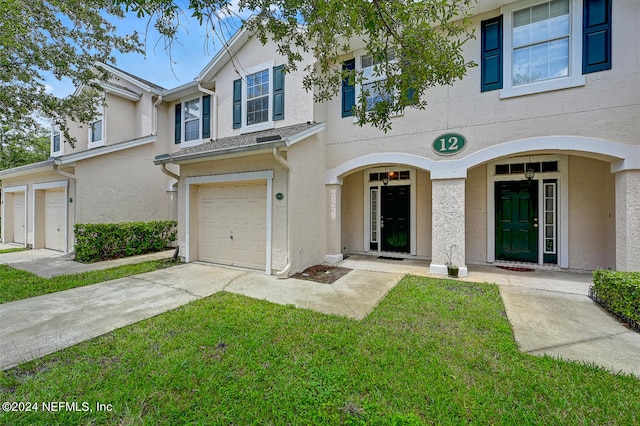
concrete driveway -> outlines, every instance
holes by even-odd
[[[295,306],[358,319],[364,318],[377,304],[402,278],[402,274],[365,271],[353,271],[331,285],[293,279],[282,280],[256,272],[192,263],[93,285],[68,290],[0,305],[0,369],[6,369],[119,328],[162,313],[223,290],[281,304],[291,304]]]

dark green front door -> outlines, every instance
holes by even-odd
[[[538,262],[538,181],[509,181],[509,182],[495,182],[496,244],[496,259],[527,262]]]
[[[410,232],[410,185],[402,186],[381,186],[381,231],[382,243],[381,247],[383,251],[398,252],[410,252],[409,238]]]

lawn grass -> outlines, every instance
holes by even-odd
[[[103,270],[60,276],[49,279],[39,277],[32,273],[12,268],[5,265],[0,265],[0,303],[4,303],[87,285],[152,271],[172,266],[177,264],[170,259],[163,259],[143,262],[129,265],[125,265]]]
[[[18,247],[16,248],[12,248],[8,249],[0,250],[0,254],[5,254],[10,253],[19,252],[27,250],[28,249]]]
[[[0,402],[64,401],[90,404],[91,412],[0,412],[0,423],[16,425],[85,424],[110,424],[114,425],[237,424],[457,425],[462,424],[592,424],[631,425],[640,423],[640,380],[628,375],[613,375],[598,367],[523,354],[518,351],[496,286],[408,276],[393,290],[368,317],[360,321],[250,299],[239,295],[220,293],[29,363],[0,374]],[[95,403],[112,404],[112,411],[97,412]]]

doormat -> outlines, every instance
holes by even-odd
[[[401,261],[405,260],[403,258],[399,258],[383,256],[379,256],[378,259],[389,260],[397,261]]]
[[[536,269],[521,267],[499,266],[497,266],[497,268],[517,272],[534,272],[535,270]]]

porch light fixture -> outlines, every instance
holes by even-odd
[[[389,175],[386,170],[387,170],[385,166],[385,170],[383,178],[383,185],[388,185],[389,181]]]
[[[529,181],[530,181],[534,178],[535,174],[535,170],[530,166],[530,158],[529,156],[529,161],[526,165],[527,167],[524,173],[525,178]]]

